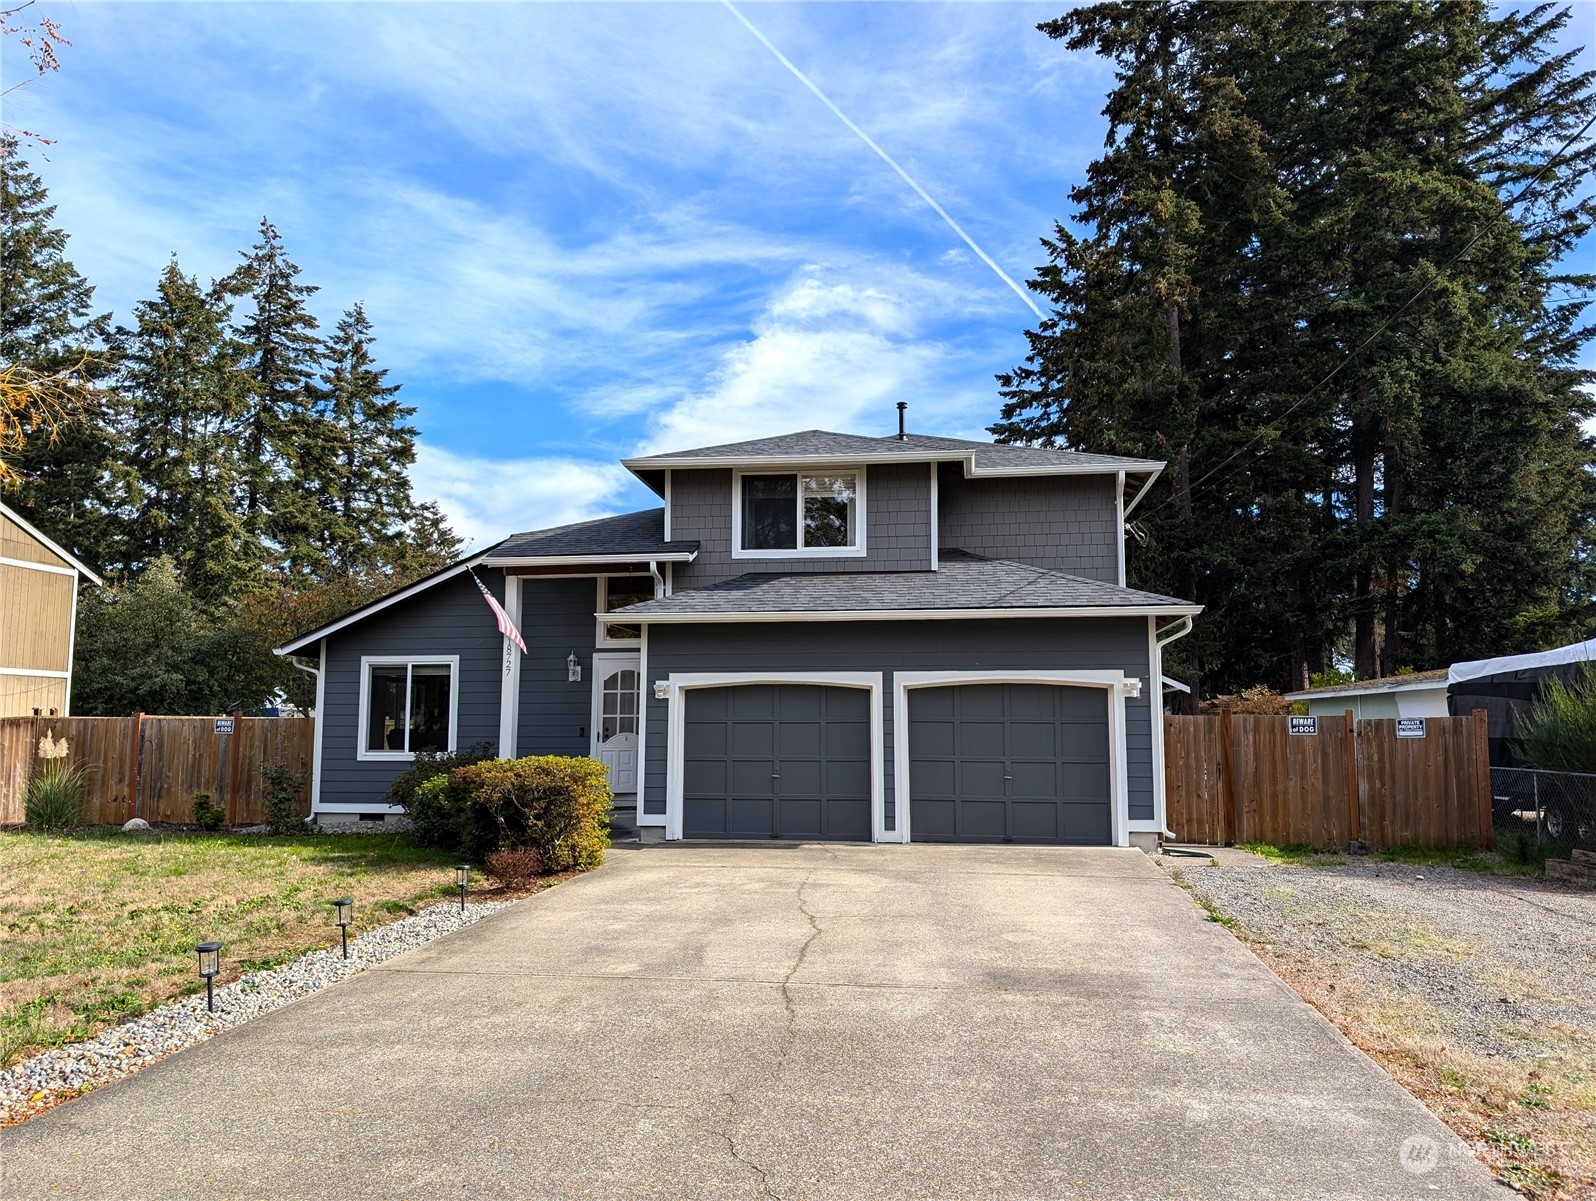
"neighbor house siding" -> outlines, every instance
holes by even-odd
[[[1148,630],[1146,617],[850,623],[754,623],[711,626],[656,624],[650,627],[647,672],[643,692],[647,715],[644,816],[665,814],[667,702],[654,700],[652,684],[676,672],[840,671],[884,673],[885,793],[889,818],[896,812],[893,782],[892,673],[898,671],[1117,669],[1143,681],[1142,696],[1125,702],[1129,816],[1134,821],[1154,818],[1151,704],[1158,690],[1150,685]]]
[[[456,746],[461,749],[481,740],[497,745],[502,641],[492,614],[469,575],[458,575],[375,614],[327,639],[326,679],[323,697],[325,712],[316,716],[322,723],[320,805],[382,806],[388,783],[408,766],[404,761],[362,761],[357,758],[361,659],[365,656],[459,655]],[[498,570],[480,569],[478,574],[499,599],[503,600],[503,574]]]
[[[0,558],[18,561],[13,563],[0,562],[0,668],[8,669],[0,675],[0,717],[28,716],[34,713],[66,715],[69,696],[68,680],[60,676],[25,674],[31,672],[70,672],[75,593],[79,578],[73,565],[60,557],[20,526],[0,512]]]
[[[865,556],[845,558],[813,557],[734,559],[732,553],[733,472],[729,469],[673,470],[671,485],[671,539],[699,542],[699,554],[693,563],[673,565],[674,589],[695,588],[747,573],[763,574],[927,570],[931,567],[930,463],[870,465],[865,478]]]
[[[1115,475],[1023,477],[965,479],[960,464],[942,464],[939,474],[939,548],[958,549],[996,559],[1012,559],[1041,567],[1117,584],[1120,541]]]

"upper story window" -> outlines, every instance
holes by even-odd
[[[600,613],[609,613],[620,608],[654,599],[656,594],[653,576],[599,577],[598,607]],[[596,644],[601,647],[622,646],[636,647],[641,640],[642,626],[635,624],[609,622],[599,619]]]
[[[822,472],[740,473],[734,513],[734,557],[780,557],[788,555],[863,555],[864,472],[856,469],[831,469]]]

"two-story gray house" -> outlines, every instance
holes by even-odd
[[[905,434],[884,438],[813,431],[625,461],[664,507],[514,536],[279,648],[318,674],[313,812],[322,822],[386,821],[385,788],[419,748],[458,749],[486,740],[502,755],[590,755],[606,763],[617,799],[616,825],[650,837],[1149,845],[1164,828],[1161,650],[1189,630],[1199,606],[1125,587],[1125,521],[1161,469],[1161,462]],[[501,602],[524,636],[526,654],[500,633],[477,580]]]

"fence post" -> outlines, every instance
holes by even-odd
[[[1349,838],[1351,842],[1361,841],[1361,820],[1358,775],[1358,757],[1356,739],[1356,717],[1353,709],[1344,710],[1344,718],[1346,737],[1347,796],[1349,811]]]
[[[1539,770],[1531,770],[1533,798],[1536,816],[1537,845],[1542,841],[1543,812],[1539,799]]]
[[[1478,777],[1477,796],[1479,827],[1479,839],[1481,850],[1494,848],[1493,794],[1489,753],[1488,715],[1486,710],[1478,708],[1473,710],[1474,732],[1474,747]]]
[[[238,821],[238,808],[237,797],[239,786],[242,725],[242,708],[235,708],[232,714],[233,720],[233,731],[228,737],[228,789],[226,802],[227,820],[229,825],[236,825]]]
[[[1232,713],[1229,708],[1220,708],[1219,723],[1221,790],[1221,845],[1233,845],[1239,837],[1236,807],[1236,798],[1233,765],[1233,724]]]
[[[131,808],[131,817],[141,817],[141,744],[143,712],[138,710],[133,716],[130,739],[128,772]]]

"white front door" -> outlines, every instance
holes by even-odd
[[[634,653],[599,653],[594,654],[593,738],[593,756],[606,765],[612,791],[617,794],[634,794],[638,791],[639,749],[640,656]]]

